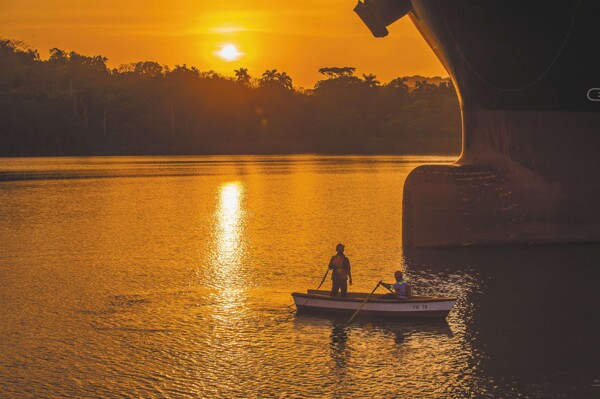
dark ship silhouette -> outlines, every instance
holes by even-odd
[[[456,164],[444,166],[421,166],[410,174],[404,186],[403,233],[405,246],[422,247],[499,244],[518,244],[598,241],[600,237],[600,0],[565,0],[557,2],[534,0],[364,0],[354,9],[376,37],[387,35],[386,26],[408,14],[448,72],[456,88],[462,111],[463,137],[462,154]]]

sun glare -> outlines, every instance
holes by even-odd
[[[244,54],[239,51],[235,45],[231,44],[226,44],[217,52],[216,53],[217,56],[226,61],[233,61],[238,59]]]

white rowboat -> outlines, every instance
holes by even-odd
[[[445,318],[456,302],[456,298],[427,296],[413,296],[405,300],[390,298],[380,294],[373,294],[358,313],[359,317],[412,318]],[[330,291],[320,290],[308,290],[307,293],[292,293],[295,304],[299,312],[317,312],[322,313],[352,315],[363,304],[369,293],[348,293],[345,299],[339,296],[335,297],[330,296]]]

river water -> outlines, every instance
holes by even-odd
[[[600,249],[594,245],[406,251],[401,246],[402,187],[408,172],[421,163],[452,162],[449,157],[334,157],[308,156],[41,158],[0,160],[0,397],[7,398],[385,398],[600,398],[599,302],[598,298]],[[370,291],[379,280],[392,281],[394,271],[403,268],[419,294],[455,295],[459,300],[445,322],[392,322],[359,320],[347,325],[344,319],[290,314],[291,292],[317,287],[337,243],[343,242],[352,265],[355,291]]]

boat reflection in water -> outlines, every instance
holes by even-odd
[[[453,333],[448,323],[444,320],[434,319],[402,322],[372,319],[366,320],[358,319],[352,323],[347,324],[347,317],[335,316],[326,316],[322,314],[299,313],[294,322],[298,330],[309,331],[329,330],[329,362],[324,367],[322,372],[330,376],[331,397],[336,398],[355,397],[362,387],[369,387],[368,393],[375,397],[396,395],[404,391],[413,392],[420,390],[431,393],[432,388],[431,380],[419,387],[419,380],[428,376],[434,378],[446,375],[453,375],[455,365],[452,347]],[[426,352],[432,350],[433,354],[429,360]],[[389,370],[396,370],[397,376],[391,375]],[[408,374],[416,377],[407,378]]]

